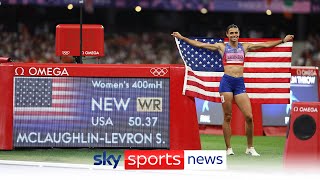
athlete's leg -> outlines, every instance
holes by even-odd
[[[240,110],[243,114],[245,118],[246,124],[246,130],[247,144],[248,148],[253,147],[253,127],[254,129],[253,120],[252,109],[250,100],[247,94],[248,93],[242,93],[234,96],[235,100],[236,103]]]
[[[231,128],[230,124],[232,116],[232,109],[233,93],[231,92],[221,92],[220,95],[221,95],[223,111],[224,115],[224,119],[222,127],[223,128],[223,132],[226,146],[227,150],[229,148],[231,148],[231,142],[230,144],[231,136]]]

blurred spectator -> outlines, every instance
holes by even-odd
[[[320,35],[315,33],[311,33],[310,35],[309,33],[307,40],[304,44],[304,47],[302,53],[301,53],[299,58],[295,64],[293,65],[304,66],[315,66],[320,67]]]

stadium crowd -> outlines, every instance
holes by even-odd
[[[145,32],[141,33],[126,33],[116,34],[114,33],[105,35],[105,56],[100,59],[100,63],[113,64],[180,64],[184,63],[181,59],[174,40],[170,34],[171,33],[157,32]],[[18,25],[17,32],[11,32],[7,31],[4,25],[0,25],[0,40],[0,56],[11,57],[14,61],[19,62],[57,63],[73,63],[74,61],[72,57],[64,57],[60,58],[55,55],[55,34],[49,31],[47,26],[34,28],[32,31],[22,23]],[[320,66],[320,34],[310,34],[305,42],[304,49],[298,59],[293,62],[293,65],[306,66]],[[263,32],[253,31],[248,34],[249,37],[263,37]],[[212,37],[213,32],[208,32],[208,36]]]
[[[305,42],[304,47],[302,52],[297,60],[294,65],[303,66],[315,66],[320,67],[320,35],[316,33],[311,33]]]
[[[135,33],[117,34],[106,35],[105,40],[105,57],[101,57],[101,62],[111,64],[117,63],[134,64],[139,64],[143,63],[150,64],[169,64],[182,63],[176,47],[175,42],[170,33],[154,32],[156,33],[143,33],[139,34]],[[18,27],[18,32],[6,32],[3,26],[0,26],[0,31],[2,32],[0,35],[0,52],[1,56],[10,57],[17,62],[28,62],[51,63],[57,63],[61,62],[68,63],[72,63],[73,61],[71,57],[66,57],[60,58],[55,55],[55,36],[54,34],[42,29],[37,29],[33,32],[30,32],[28,28],[22,24]]]

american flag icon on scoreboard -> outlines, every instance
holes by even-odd
[[[47,128],[48,128],[47,124],[52,124],[52,125],[61,123],[65,121],[73,120],[73,123],[79,124],[83,122],[81,116],[81,108],[79,108],[84,98],[77,90],[77,85],[73,81],[75,80],[59,77],[15,77],[14,102],[14,119],[15,123],[20,123],[22,128],[34,125],[34,126],[38,126],[42,124]]]

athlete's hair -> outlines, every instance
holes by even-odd
[[[226,32],[228,32],[230,28],[238,28],[239,29],[237,25],[233,24],[232,24],[228,26]]]

